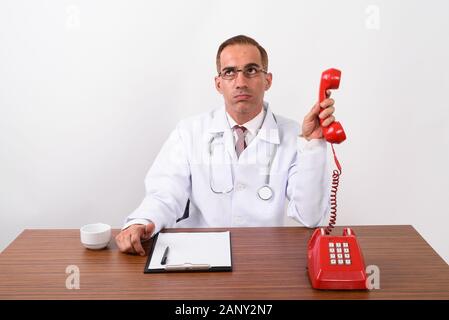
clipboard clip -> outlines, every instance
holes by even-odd
[[[210,268],[210,264],[201,264],[183,263],[185,264],[171,265],[166,265],[165,268],[166,271],[188,271],[205,270],[209,270]]]

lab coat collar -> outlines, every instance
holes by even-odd
[[[257,137],[270,143],[275,144],[280,144],[278,124],[274,115],[269,107],[267,102],[264,102],[264,106],[266,113],[266,115],[263,123],[261,128],[258,133]]]
[[[270,143],[276,144],[280,144],[279,133],[278,127],[275,116],[271,111],[267,102],[264,102],[264,107],[266,114],[262,126],[257,135],[257,137]],[[222,133],[231,131],[230,125],[227,119],[226,114],[225,107],[216,110],[213,114],[213,118],[209,127],[209,133]]]

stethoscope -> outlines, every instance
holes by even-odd
[[[274,150],[271,154],[270,159],[267,165],[267,171],[266,171],[264,184],[259,188],[257,192],[258,196],[261,200],[268,201],[273,197],[274,193],[273,189],[270,187],[271,171],[272,165],[276,155],[278,147],[276,143],[274,146]],[[230,164],[231,168],[231,173],[232,183],[231,187],[227,190],[219,191],[214,188],[213,180],[212,167],[213,147],[215,139],[218,137],[223,140],[223,133],[218,133],[212,137],[209,141],[209,179],[210,187],[211,191],[217,194],[226,194],[231,192],[234,188],[233,184],[234,182],[234,177],[232,169],[232,163]],[[225,143],[222,141],[223,147]]]

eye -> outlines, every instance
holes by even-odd
[[[258,73],[258,69],[255,67],[249,67],[245,69],[245,73],[249,75],[254,75]]]
[[[224,69],[222,73],[224,77],[225,76],[233,76],[235,74],[235,70],[231,68],[227,69]]]

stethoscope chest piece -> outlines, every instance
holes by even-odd
[[[259,198],[263,200],[270,200],[273,196],[273,190],[267,185],[265,185],[260,188],[259,187],[258,194]]]

